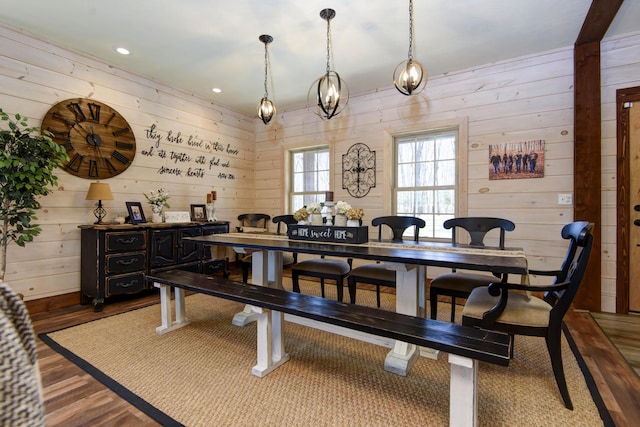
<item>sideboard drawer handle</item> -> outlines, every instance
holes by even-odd
[[[125,244],[131,244],[137,241],[137,237],[133,236],[127,239],[123,238],[119,238],[116,240],[120,243]]]
[[[119,287],[124,288],[128,288],[137,285],[138,281],[139,280],[133,280],[127,283],[122,283],[118,284]]]
[[[128,260],[119,259],[116,263],[123,266],[127,266],[132,264],[136,262],[137,258],[132,258]]]

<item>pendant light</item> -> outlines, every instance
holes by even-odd
[[[331,70],[330,63],[331,54],[330,47],[330,21],[337,15],[333,9],[323,9],[320,13],[320,17],[327,21],[327,64],[325,74],[314,81],[308,92],[307,101],[307,105],[315,110],[314,112],[324,120],[328,120],[342,112],[348,102],[349,96],[348,88],[345,81],[341,79],[338,73]]]
[[[264,97],[260,101],[258,107],[258,117],[262,120],[265,125],[269,123],[272,118],[276,113],[276,109],[274,104],[268,97],[267,79],[268,75],[268,52],[267,48],[268,44],[273,41],[273,37],[269,35],[260,35],[259,40],[264,43],[265,49],[265,60]]]
[[[395,69],[393,77],[396,89],[401,93],[408,96],[420,93],[426,85],[427,79],[427,75],[422,65],[413,59],[413,1],[409,0],[409,6],[410,26],[409,43],[408,60],[400,63]]]

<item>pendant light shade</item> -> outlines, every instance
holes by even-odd
[[[409,2],[410,30],[409,43],[408,60],[401,62],[395,69],[393,77],[396,89],[401,93],[408,96],[420,93],[426,85],[427,79],[427,75],[421,63],[413,59],[413,1],[411,0]]]
[[[345,82],[336,71],[331,70],[330,63],[331,54],[330,49],[330,20],[335,17],[335,11],[332,9],[323,9],[320,13],[321,18],[327,21],[327,61],[326,72],[313,82],[308,92],[307,101],[309,108],[313,108],[315,113],[320,116],[323,120],[328,120],[343,111],[348,102],[349,96],[348,88]]]
[[[276,113],[276,109],[274,104],[268,97],[268,52],[267,48],[268,44],[273,41],[273,37],[269,35],[260,35],[259,40],[264,43],[265,49],[265,60],[264,97],[260,101],[258,105],[258,117],[262,120],[265,125],[268,124],[273,117]]]

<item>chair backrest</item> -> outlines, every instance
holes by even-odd
[[[403,241],[403,235],[406,229],[413,226],[415,227],[414,236],[414,241],[419,241],[419,229],[425,227],[426,223],[423,219],[410,216],[383,216],[372,219],[372,226],[378,226],[378,240],[382,241],[382,225],[386,225],[391,228],[393,235],[393,241]]]
[[[283,224],[288,225],[297,224],[298,221],[295,219],[293,215],[282,215],[272,218],[272,222],[278,225],[277,226],[276,234],[281,234],[281,225]]]
[[[270,215],[259,213],[250,213],[246,214],[242,214],[237,217],[240,222],[241,226],[247,226],[257,228],[262,228],[267,229],[268,222],[271,218]]]
[[[560,321],[570,306],[578,290],[585,273],[592,248],[594,239],[592,233],[594,224],[584,221],[577,221],[564,226],[561,233],[563,239],[570,240],[568,250],[559,273],[556,277],[554,284],[566,282],[570,282],[570,285],[565,289],[561,291],[550,291],[545,293],[544,300],[554,306],[550,314],[550,321]]]
[[[452,229],[452,244],[457,245],[457,229],[460,228],[466,230],[471,238],[470,245],[484,247],[484,239],[486,234],[493,229],[500,229],[499,244],[500,249],[504,249],[505,232],[515,230],[515,224],[509,220],[500,218],[484,217],[457,217],[445,221],[443,225],[445,229]]]

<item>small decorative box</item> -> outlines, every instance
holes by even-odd
[[[288,226],[288,236],[290,239],[297,240],[323,242],[342,243],[355,244],[368,242],[368,226],[353,227],[333,226],[323,226],[301,225],[294,224]]]

